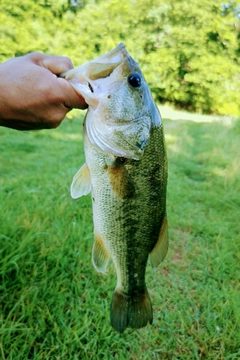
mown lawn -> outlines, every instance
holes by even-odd
[[[168,208],[170,247],[167,257],[156,272],[148,264],[147,285],[153,302],[154,314],[154,325],[138,330],[127,329],[122,335],[112,329],[109,322],[109,307],[116,280],[112,264],[105,275],[97,274],[91,263],[91,249],[93,242],[93,231],[90,196],[72,201],[69,192],[72,177],[84,161],[80,119],[65,120],[59,129],[33,132],[20,132],[0,127],[0,358],[16,360],[32,359],[37,360],[118,359],[122,360],[153,359],[240,359],[240,164],[240,121],[228,118],[216,119],[181,113],[173,120],[164,111],[164,121],[169,163]]]

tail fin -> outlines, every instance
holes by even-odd
[[[136,295],[133,297],[124,294],[117,290],[115,290],[112,300],[111,309],[111,324],[114,329],[121,333],[128,327],[135,328],[140,328],[146,326],[148,322],[151,324],[153,320],[152,307],[149,295],[146,287],[144,292]]]

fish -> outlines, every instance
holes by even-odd
[[[168,230],[166,206],[166,197],[168,172],[167,158],[162,119],[139,65],[129,54],[124,43],[120,43],[117,47],[103,55],[80,66],[61,74],[86,101],[88,108],[83,124],[84,149],[86,162],[74,176],[71,186],[71,196],[75,199],[91,193],[94,230],[94,242],[92,250],[92,262],[97,272],[105,272],[111,258],[116,271],[117,281],[110,308],[110,323],[115,330],[121,333],[128,327],[135,329],[141,328],[153,322],[153,310],[145,279],[148,257],[153,268],[157,267],[166,256],[168,249]]]

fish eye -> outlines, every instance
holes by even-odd
[[[140,87],[141,83],[141,79],[140,75],[136,73],[133,73],[128,76],[128,81],[129,85],[135,88],[136,88]]]

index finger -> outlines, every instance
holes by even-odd
[[[53,74],[58,75],[62,72],[66,71],[73,68],[73,65],[71,61],[68,57],[60,56],[47,56],[47,57],[43,59],[42,64],[43,66],[53,73]]]
[[[34,63],[45,68],[53,73],[53,74],[58,75],[62,72],[69,70],[73,68],[73,65],[71,61],[68,57],[62,56],[47,55],[45,54],[35,52],[30,54],[29,55]]]

